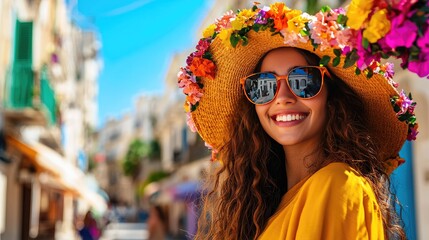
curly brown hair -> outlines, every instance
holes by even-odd
[[[287,189],[285,158],[283,147],[266,134],[260,123],[253,104],[248,101],[242,93],[240,101],[241,107],[231,120],[231,128],[229,140],[219,153],[220,164],[209,177],[207,181],[207,193],[204,197],[204,204],[199,222],[196,239],[238,239],[242,240],[255,239],[261,234],[266,225],[269,218],[276,210]],[[359,172],[371,185],[377,198],[383,218],[385,233],[389,238],[402,239],[406,238],[394,208],[395,202],[390,191],[390,183],[382,162],[377,153],[377,149],[365,124],[364,105],[353,90],[331,73],[333,79],[326,79],[325,84],[328,89],[327,124],[320,146],[324,155],[320,160],[307,164],[309,171],[313,173],[332,162],[342,162],[346,163]],[[309,65],[319,65],[320,58],[308,51],[297,49],[304,57]],[[269,53],[265,53],[255,68],[255,72],[260,71],[260,66],[264,57]]]

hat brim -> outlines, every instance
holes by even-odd
[[[192,114],[195,125],[202,138],[215,149],[220,150],[228,140],[229,132],[232,131],[230,119],[240,106],[240,94],[243,94],[239,80],[253,72],[258,60],[267,52],[278,47],[297,47],[311,52],[321,57],[326,56],[335,57],[331,48],[321,52],[320,48],[315,50],[310,41],[299,43],[295,46],[285,45],[281,34],[273,35],[268,31],[261,31],[257,32],[251,31],[248,35],[248,46],[239,45],[234,48],[230,46],[226,47],[219,38],[214,39],[209,50],[212,54],[218,70],[215,79],[202,78],[201,82],[204,86],[204,95],[199,103],[198,107]],[[356,92],[363,102],[369,130],[380,152],[380,158],[385,159],[396,157],[407,137],[408,129],[406,123],[399,121],[389,101],[392,96],[399,95],[397,91],[387,80],[383,75],[375,74],[369,79],[363,74],[355,75],[355,67],[344,68],[340,67],[334,67],[329,63],[328,68]],[[342,62],[337,66],[343,66]]]

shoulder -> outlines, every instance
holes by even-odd
[[[311,176],[307,181],[304,188],[308,191],[315,191],[319,194],[324,193],[328,195],[339,196],[335,198],[339,200],[342,198],[357,198],[368,197],[375,198],[372,188],[368,181],[358,172],[347,164],[343,163],[331,163],[318,171]]]

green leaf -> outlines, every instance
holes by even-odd
[[[369,45],[369,43],[368,39],[364,38],[362,40],[362,44],[365,49],[367,49]]]
[[[320,61],[320,65],[323,66],[327,66],[331,58],[328,56],[326,55],[322,57]]]
[[[309,32],[303,29],[300,31],[300,34],[303,36],[308,36],[309,34]]]
[[[259,24],[254,24],[252,27],[252,29],[256,32],[257,32],[261,29],[261,25]]]
[[[333,60],[333,66],[335,67],[339,65],[341,60],[341,58],[339,57],[335,57]]]
[[[203,54],[203,58],[210,60],[214,59],[213,58],[212,54],[208,51],[207,51]]]
[[[231,33],[230,39],[231,45],[235,48],[238,44],[241,38],[240,35],[239,35],[236,33],[232,34]]]
[[[345,15],[341,14],[339,15],[338,16],[337,21],[339,24],[346,25],[346,23],[348,19],[349,18]]]
[[[245,46],[248,44],[248,37],[247,36],[243,36],[241,37],[242,41],[242,45]]]
[[[353,51],[349,52],[346,56],[345,61],[343,67],[343,68],[347,68],[353,66],[355,64],[359,57],[355,48]]]
[[[323,13],[331,11],[331,8],[328,6],[326,5],[321,8],[321,12]]]
[[[361,70],[357,67],[356,66],[355,73],[357,75],[361,74]]]
[[[372,77],[374,73],[373,74],[373,70],[368,70],[368,71],[367,75],[366,75],[368,79]]]
[[[339,49],[335,49],[333,50],[335,55],[336,56],[338,57],[341,56],[342,51]]]

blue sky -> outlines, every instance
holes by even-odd
[[[99,78],[99,119],[98,128],[103,125],[107,117],[117,117],[133,107],[135,97],[140,93],[162,93],[164,86],[164,77],[173,53],[192,49],[197,43],[197,31],[204,16],[212,4],[212,0],[104,0],[100,1],[88,0],[79,0],[73,11],[73,18],[82,28],[97,30],[102,44],[101,54],[104,66]]]

